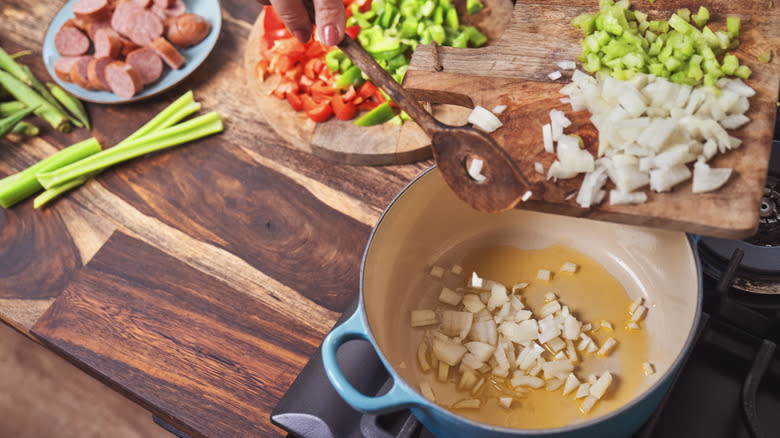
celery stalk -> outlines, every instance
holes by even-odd
[[[51,171],[83,159],[101,151],[100,145],[94,137],[70,146],[16,174],[12,175],[0,180],[0,206],[8,208],[25,199],[40,190],[42,187],[35,174]]]
[[[173,126],[127,142],[120,148],[111,148],[51,172],[41,172],[36,175],[40,183],[47,189],[131,159],[140,156],[202,138],[222,131],[224,127],[220,114],[212,112]]]
[[[162,125],[178,114],[180,110],[190,105],[195,103],[194,96],[192,91],[188,91],[168,106],[140,128],[123,141],[127,141],[139,138],[163,126]],[[197,111],[196,110],[188,114],[185,114],[176,120],[166,126],[170,126],[189,115]]]

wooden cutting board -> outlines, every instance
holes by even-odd
[[[750,123],[733,134],[743,139],[743,146],[710,162],[715,167],[730,167],[735,170],[727,184],[716,192],[693,195],[690,181],[675,187],[671,193],[648,193],[649,202],[639,205],[609,206],[607,202],[590,209],[581,209],[570,196],[578,190],[583,177],[551,183],[534,171],[534,162],[541,162],[547,170],[555,157],[543,151],[542,125],[549,122],[549,112],[553,107],[564,111],[574,123],[565,132],[581,134],[592,153],[597,150],[597,132],[588,119],[591,115],[586,111],[574,113],[569,105],[561,103],[559,89],[569,80],[570,72],[557,82],[549,80],[547,74],[558,69],[556,62],[576,59],[580,51],[581,31],[570,25],[570,20],[583,12],[594,13],[598,11],[598,0],[517,0],[509,26],[496,43],[480,49],[439,48],[438,52],[443,71],[434,72],[431,46],[417,46],[403,85],[415,91],[420,100],[491,108],[500,103],[509,106],[500,118],[505,125],[492,135],[511,156],[535,186],[533,199],[519,207],[587,218],[658,227],[729,238],[743,238],[753,234],[758,226],[759,206],[766,177],[776,110],[780,64],[780,4],[768,9],[769,1],[683,0],[633,1],[633,7],[648,13],[651,19],[667,19],[681,6],[696,11],[701,4],[709,8],[714,29],[725,28],[725,15],[738,15],[742,21],[741,44],[735,54],[754,71],[747,83],[758,92],[750,101]],[[760,64],[756,56],[768,51],[773,55],[770,64]],[[520,187],[507,187],[506,190],[526,190]]]
[[[333,118],[327,122],[317,124],[308,119],[303,112],[294,112],[286,101],[275,98],[268,93],[275,88],[279,78],[273,76],[262,82],[258,81],[254,73],[256,63],[259,59],[259,41],[263,34],[264,10],[253,25],[245,50],[244,63],[247,81],[257,103],[258,110],[273,129],[294,146],[321,158],[341,163],[359,165],[381,165],[410,163],[431,158],[430,140],[415,123],[405,123],[401,126],[386,124],[367,128],[354,126],[351,121],[343,121]],[[461,22],[475,25],[487,35],[490,41],[495,41],[506,28],[511,17],[512,5],[509,0],[483,0],[486,6],[482,11],[472,16],[461,13]],[[470,110],[462,106],[446,105],[433,105],[432,112],[437,119],[447,124],[460,125],[465,124]],[[459,11],[465,11],[465,0],[454,0]]]

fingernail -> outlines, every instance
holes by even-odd
[[[327,46],[333,46],[338,44],[338,33],[336,27],[330,24],[324,27],[323,32],[323,43]]]
[[[298,41],[302,43],[307,43],[310,38],[310,36],[308,32],[301,30],[297,30],[293,31],[293,34]]]

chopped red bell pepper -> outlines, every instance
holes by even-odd
[[[378,90],[378,89],[374,84],[369,81],[365,81],[358,91],[358,96],[362,97],[363,99],[367,99],[374,96]]]
[[[361,29],[361,27],[356,25],[357,26],[347,26],[345,29],[345,33],[351,37],[352,39],[356,38]]]
[[[286,78],[282,78],[277,86],[273,89],[271,93],[275,96],[283,100],[288,93],[297,94],[299,91],[299,85],[296,81]]]
[[[288,102],[295,111],[299,111],[304,108],[303,107],[303,102],[300,96],[300,95],[292,93],[287,93],[286,98]]]
[[[354,87],[355,86],[350,86],[347,90],[347,91],[342,94],[341,97],[345,102],[352,101],[357,95],[357,93]]]
[[[330,102],[322,102],[306,112],[308,117],[315,122],[319,123],[323,122],[327,120],[333,115],[333,111]]]
[[[350,102],[345,102],[342,96],[337,94],[332,97],[331,103],[333,112],[336,117],[341,120],[350,120],[356,116],[357,112],[357,107],[354,103]]]

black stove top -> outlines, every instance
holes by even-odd
[[[706,239],[699,242],[705,276],[703,314],[696,343],[666,396],[652,417],[632,438],[682,437],[733,438],[780,437],[780,355],[775,352],[780,336],[780,247],[778,243],[780,227],[768,229],[762,226],[760,234],[751,239],[714,244]],[[319,349],[273,411],[271,421],[294,437],[309,438],[433,438],[408,410],[382,415],[361,414],[346,404],[331,386],[325,374]],[[356,388],[366,394],[377,394],[385,390],[389,377],[369,343],[351,340],[341,347],[338,356],[342,371]],[[780,179],[780,123],[776,123],[767,187]],[[757,292],[744,285],[745,279],[749,282],[760,281],[771,289]],[[342,320],[354,312],[356,301],[345,313]],[[769,252],[752,252],[757,248],[769,249]],[[780,204],[769,206],[780,209]]]

